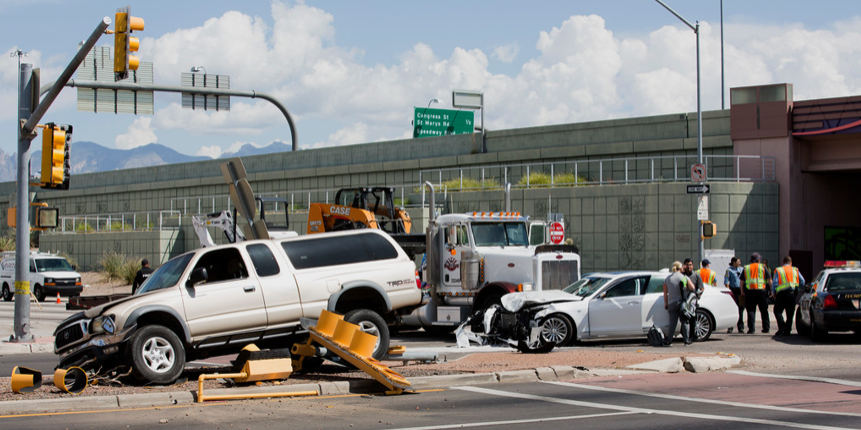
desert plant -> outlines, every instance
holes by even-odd
[[[0,237],[0,251],[12,251],[16,249],[16,240],[14,235],[8,235]]]
[[[497,188],[500,186],[498,182],[495,178],[485,178],[484,180],[466,177],[461,178],[457,177],[443,182],[443,187],[449,191],[464,190],[472,190],[485,188]]]
[[[84,220],[83,222],[77,223],[75,224],[74,229],[75,232],[86,232],[93,231],[94,229],[89,223],[88,221]]]
[[[103,279],[108,282],[121,281],[127,284],[132,284],[140,267],[139,260],[115,251],[103,253],[97,264],[102,268],[99,272]]]
[[[75,258],[69,254],[65,252],[58,252],[58,256],[65,258],[69,264],[74,267],[77,267],[77,262]]]
[[[576,175],[567,171],[566,173],[559,173],[554,176],[554,183],[557,184],[570,185],[574,184],[575,185],[584,183],[588,182],[587,178],[581,175]]]
[[[530,175],[525,175],[518,181],[518,185],[523,186],[529,185],[530,187],[535,188],[549,187],[551,183],[551,178],[550,174],[542,172],[532,172],[528,174]]]

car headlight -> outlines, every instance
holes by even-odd
[[[111,334],[115,333],[115,324],[112,316],[108,315],[106,316],[100,316],[93,319],[90,323],[89,332],[92,334],[106,333]]]
[[[45,278],[44,281],[45,284],[52,284],[54,283],[54,279],[52,278]]]

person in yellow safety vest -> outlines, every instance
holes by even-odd
[[[806,283],[804,278],[796,267],[792,266],[792,259],[787,255],[783,260],[783,266],[774,270],[772,283],[773,287],[773,295],[775,302],[773,311],[778,328],[775,336],[790,335],[795,312],[797,292]],[[787,317],[784,322],[784,312]]]
[[[742,285],[741,294],[744,299],[748,318],[747,324],[748,328],[747,334],[753,334],[755,331],[755,325],[756,309],[759,308],[760,313],[762,320],[762,333],[769,333],[770,329],[770,322],[768,314],[768,307],[767,298],[770,294],[771,284],[772,278],[766,272],[765,266],[760,263],[761,259],[760,254],[755,252],[750,256],[750,264],[746,265],[742,273]]]

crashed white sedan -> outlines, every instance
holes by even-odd
[[[588,275],[561,291],[547,291],[512,293],[504,296],[503,303],[530,302],[534,303],[543,302],[549,304],[533,316],[541,325],[543,341],[562,346],[582,340],[595,339],[645,337],[652,326],[663,327],[668,325],[668,312],[664,309],[663,290],[663,281],[670,273],[664,272],[634,272],[597,273]],[[706,286],[697,310],[696,327],[697,340],[707,340],[714,331],[726,330],[736,325],[738,312],[730,290],[724,287]]]

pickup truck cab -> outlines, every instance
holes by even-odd
[[[416,282],[415,265],[388,235],[374,229],[280,239],[255,240],[200,249],[175,257],[156,270],[133,296],[105,304],[74,315],[61,323],[55,331],[55,353],[60,356],[59,368],[78,366],[91,369],[127,366],[138,379],[158,383],[170,383],[180,375],[186,362],[213,354],[237,352],[247,344],[290,348],[289,337],[303,332],[299,318],[318,318],[322,309],[345,314],[345,319],[380,337],[374,352],[374,358],[382,358],[388,349],[389,337],[388,325],[397,323],[403,314],[422,304],[422,292]]]
[[[81,276],[65,258],[56,254],[35,251],[31,251],[29,258],[29,280],[32,292],[39,301],[44,301],[46,297],[58,295],[69,296],[81,293],[82,289]],[[0,290],[4,301],[11,301],[15,291],[15,251],[3,252],[0,262]]]

